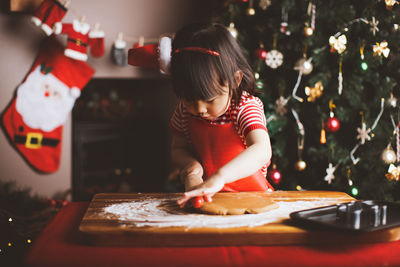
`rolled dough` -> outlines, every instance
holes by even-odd
[[[268,193],[260,192],[221,192],[214,195],[211,202],[204,202],[203,206],[197,209],[204,213],[219,215],[238,215],[248,213],[260,213],[268,211],[274,209],[278,208],[279,205],[274,202],[268,195]]]

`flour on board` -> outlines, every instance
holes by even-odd
[[[187,211],[176,208],[172,209],[176,202],[176,199],[160,199],[149,198],[109,205],[102,210],[108,218],[117,218],[120,222],[122,226],[147,227],[176,227],[199,228],[204,227],[215,228],[248,227],[252,227],[280,221],[284,219],[288,219],[291,212],[335,204],[329,199],[322,199],[314,201],[284,201],[276,202],[280,207],[263,213],[254,214],[232,215],[224,216],[200,214],[188,213]]]

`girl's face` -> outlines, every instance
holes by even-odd
[[[187,101],[183,100],[183,103],[190,114],[201,117],[201,118],[209,120],[214,120],[224,114],[228,109],[230,104],[231,98],[228,86],[222,87],[223,93],[212,98],[211,99],[203,100]]]

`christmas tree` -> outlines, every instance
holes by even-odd
[[[398,27],[400,8],[396,0],[375,1],[371,0],[308,1],[290,0],[235,0],[222,2],[218,20],[228,26],[231,32],[242,45],[254,70],[261,99],[263,100],[273,152],[272,164],[269,168],[269,178],[274,182],[277,189],[288,190],[333,190],[346,192],[359,199],[400,200],[400,181],[400,138],[399,134],[400,112],[397,100],[400,94],[400,63],[399,52],[400,36]]]

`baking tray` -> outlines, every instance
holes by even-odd
[[[369,232],[400,226],[400,203],[367,200],[361,201],[353,201],[345,203],[310,209],[294,212],[289,215],[293,223],[294,223],[307,228],[327,229],[354,232]]]

